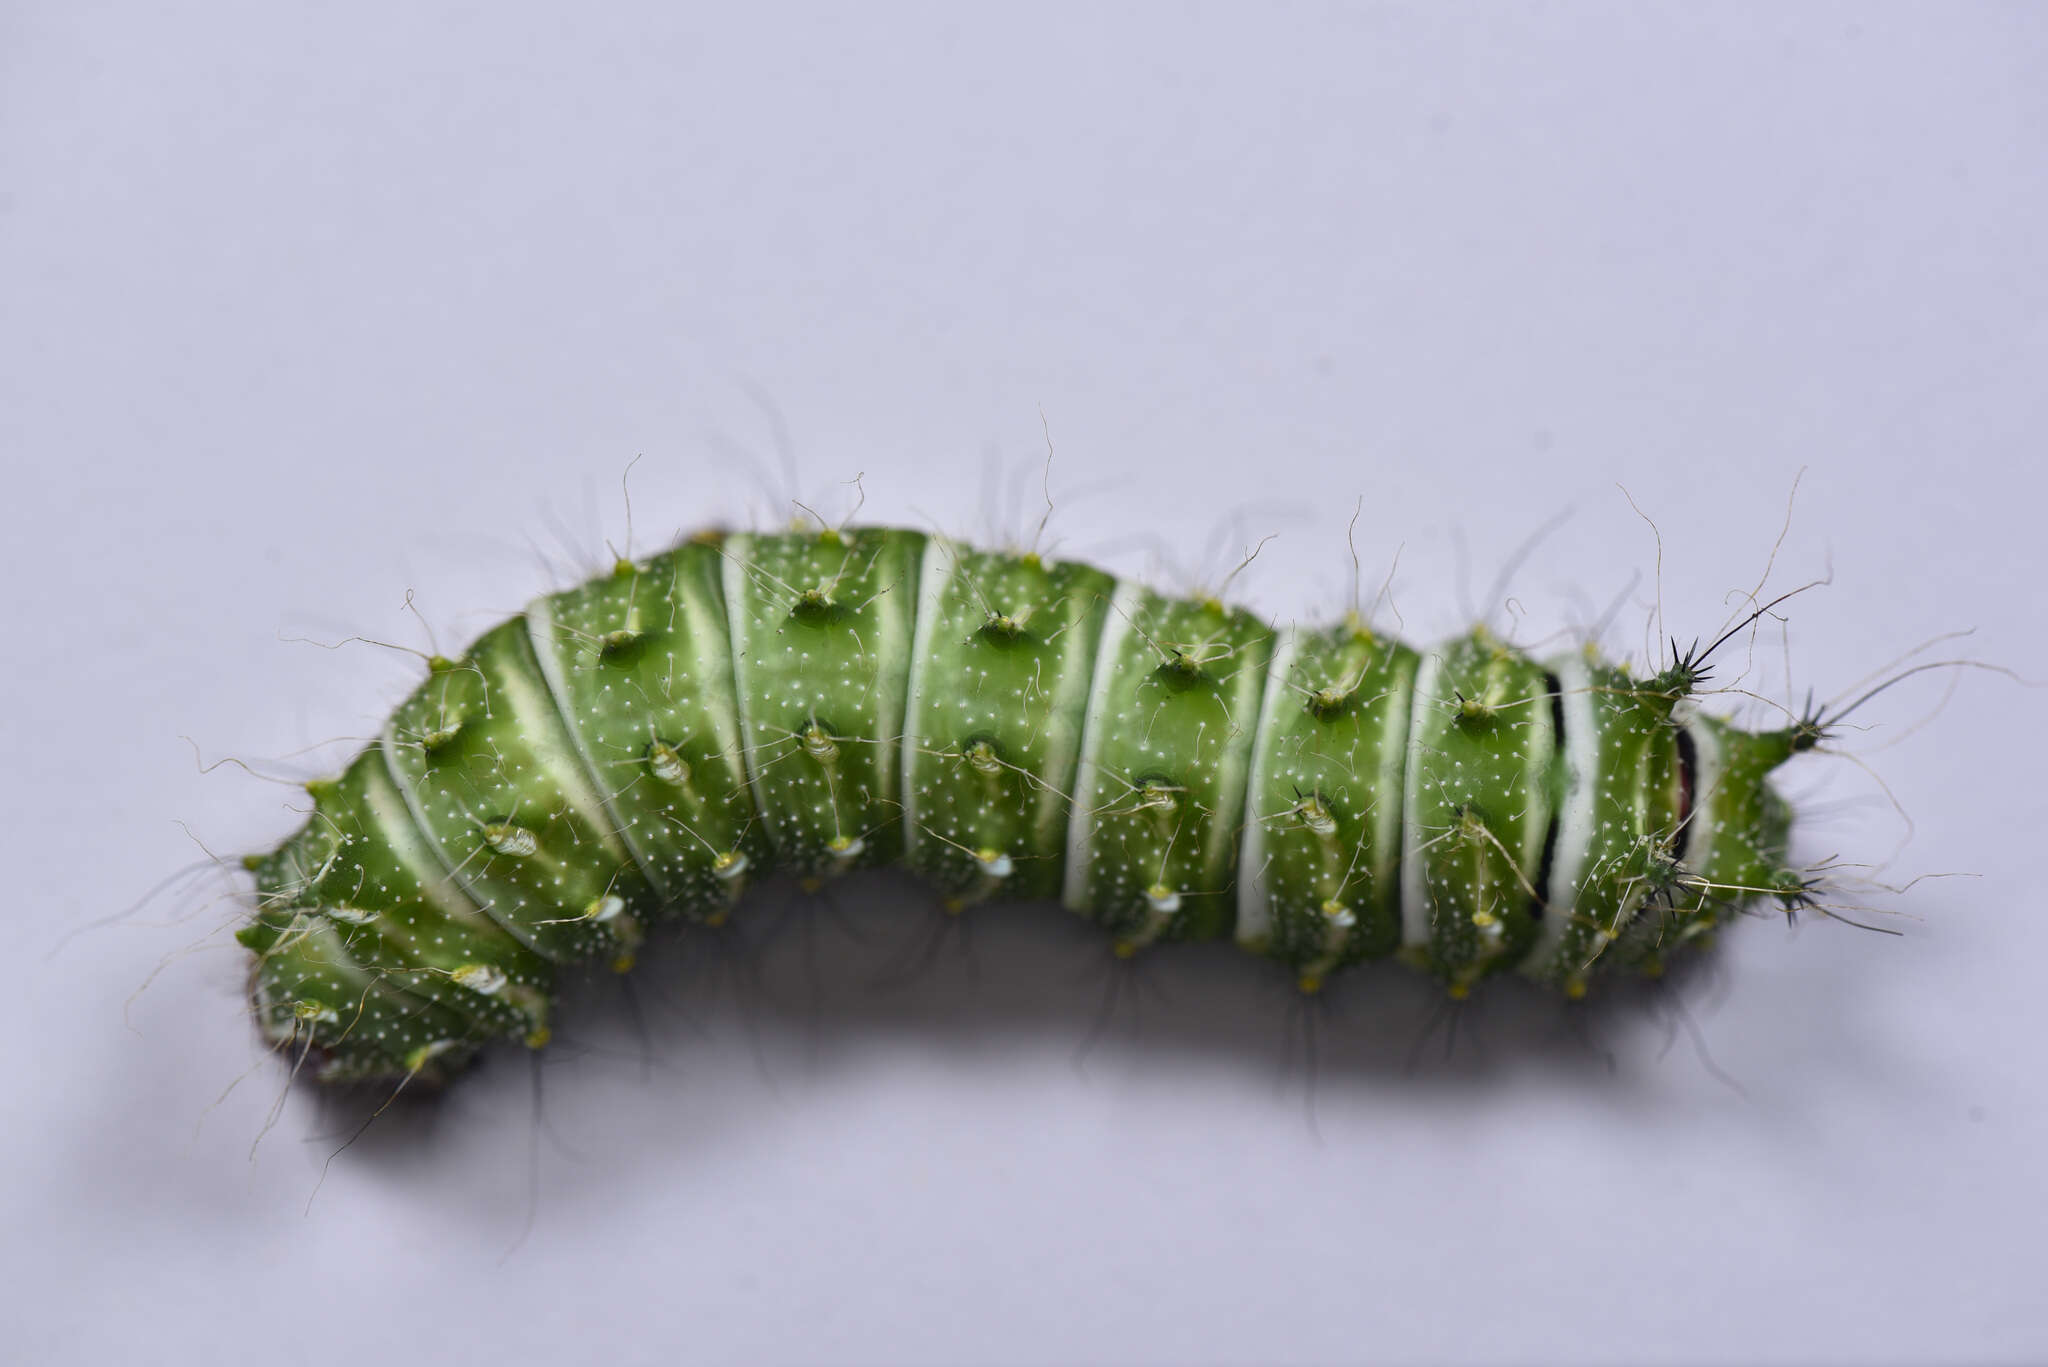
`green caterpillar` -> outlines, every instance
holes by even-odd
[[[668,919],[719,926],[752,880],[778,867],[810,880],[900,862],[935,882],[951,912],[988,898],[1059,900],[1104,928],[1120,956],[1162,941],[1232,937],[1315,992],[1336,969],[1397,956],[1460,994],[1510,968],[1579,996],[1600,973],[1649,972],[1760,897],[1802,906],[1810,887],[1784,860],[1791,813],[1765,776],[1826,735],[1819,715],[1753,734],[1703,713],[1691,699],[1707,670],[1697,648],[1643,679],[1585,649],[1540,662],[1480,629],[1426,653],[1378,635],[1355,615],[1327,629],[1280,629],[1212,598],[1174,599],[1085,565],[974,550],[915,530],[831,528],[772,535],[711,533],[548,598],[484,634],[461,659],[432,658],[428,677],[340,776],[312,783],[309,821],[272,853],[247,858],[259,896],[239,940],[255,953],[249,992],[262,1033],[325,1081],[448,1076],[493,1039],[546,1044],[557,970],[599,957],[626,971],[648,927]]]

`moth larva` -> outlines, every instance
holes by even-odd
[[[1584,648],[1539,661],[1480,628],[1429,652],[1384,637],[1353,616],[1325,629],[1280,629],[1212,598],[1176,599],[1083,565],[973,550],[941,536],[873,527],[703,536],[536,602],[430,673],[340,776],[310,784],[312,815],[278,850],[244,861],[257,878],[251,993],[261,1030],[327,1080],[448,1075],[487,1041],[547,1042],[556,968],[600,957],[624,972],[648,927],[667,919],[722,924],[751,880],[776,867],[816,878],[899,862],[930,878],[954,912],[987,898],[1056,899],[1100,925],[1123,956],[1157,941],[1228,937],[1290,969],[1304,992],[1359,962],[1397,956],[1457,993],[1510,968],[1579,996],[1599,974],[1648,970],[1761,897],[1801,906],[1810,888],[1784,858],[1791,814],[1765,777],[1827,734],[1818,714],[1754,734],[1705,714],[1691,700],[1706,669],[1697,650],[1642,678]]]

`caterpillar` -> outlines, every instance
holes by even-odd
[[[319,1080],[448,1079],[492,1041],[549,1042],[558,973],[589,960],[626,972],[649,929],[667,920],[717,928],[734,915],[748,886],[776,869],[815,883],[864,867],[901,864],[930,880],[953,915],[990,898],[1055,901],[1099,925],[1120,957],[1160,942],[1231,938],[1316,993],[1334,973],[1390,957],[1432,976],[1454,997],[1511,970],[1579,998],[1604,975],[1651,973],[1759,900],[1811,906],[1815,883],[1785,861],[1792,813],[1767,776],[1824,739],[1840,716],[1810,709],[1777,728],[1748,732],[1698,705],[1717,640],[1640,674],[1586,646],[1539,660],[1482,627],[1426,651],[1376,632],[1355,610],[1327,627],[1277,627],[1214,596],[1177,598],[1080,563],[979,549],[920,530],[822,525],[774,534],[709,531],[530,604],[454,658],[431,656],[426,678],[340,774],[305,785],[314,803],[304,825],[272,851],[243,859],[255,879],[248,992],[261,1034]]]

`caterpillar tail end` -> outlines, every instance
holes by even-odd
[[[274,851],[242,861],[256,882],[250,920],[235,936],[253,954],[247,988],[251,1014],[266,1045],[289,1061],[293,1074],[324,1083],[389,1082],[415,1087],[440,1085],[460,1073],[486,1044],[510,1038],[538,1048],[547,1042],[554,991],[552,967],[542,957],[448,895],[443,885],[416,877],[393,842],[362,837],[383,783],[374,750],[338,778],[314,788],[315,808],[307,823]]]
[[[237,933],[237,939],[254,953],[245,987],[251,1016],[266,1046],[287,1060],[292,1075],[328,1084],[405,1082],[415,1087],[437,1088],[462,1072],[475,1055],[476,1045],[452,1038],[414,1038],[401,1017],[366,986],[350,996],[334,971],[331,948],[320,933],[281,928],[260,918]]]

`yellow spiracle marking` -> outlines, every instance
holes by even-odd
[[[650,748],[648,759],[649,769],[658,780],[673,786],[680,786],[689,780],[691,771],[688,764],[674,748],[661,741],[655,741]]]
[[[511,823],[492,823],[483,828],[483,839],[494,852],[514,857],[526,857],[536,853],[538,846],[537,838],[532,831]]]
[[[507,977],[503,971],[491,965],[468,962],[453,970],[450,976],[460,986],[485,995],[492,995],[498,992],[506,985]]]
[[[800,735],[802,747],[809,756],[821,764],[833,763],[838,754],[838,745],[824,728],[814,722],[807,725]]]
[[[1175,786],[1156,780],[1148,780],[1142,785],[1136,805],[1140,809],[1170,811],[1177,805],[1179,789]]]

